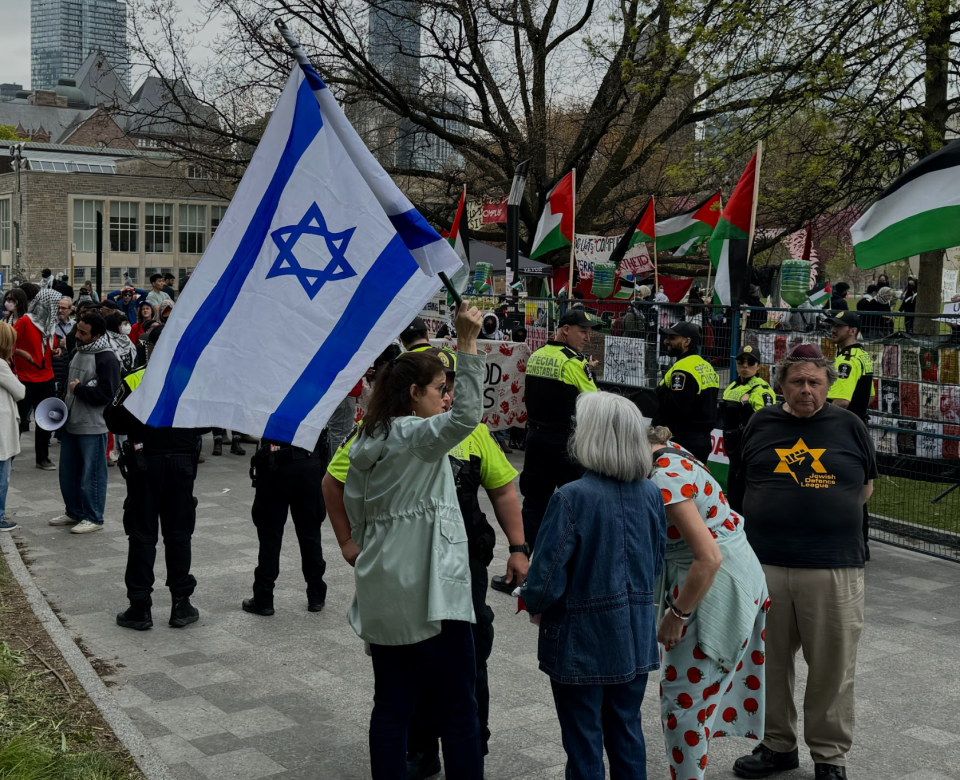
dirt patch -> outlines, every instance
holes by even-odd
[[[51,745],[75,752],[98,752],[112,755],[129,779],[144,780],[133,760],[89,698],[31,608],[26,598],[0,554],[0,649],[3,642],[9,647],[8,654],[16,657],[17,674],[14,680],[0,686],[0,735],[13,735],[28,729],[31,736]],[[113,672],[109,665],[101,663],[97,671],[101,674]]]

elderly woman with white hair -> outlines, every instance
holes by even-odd
[[[521,593],[529,612],[540,625],[538,652],[541,670],[550,676],[567,759],[566,778],[604,778],[603,750],[605,745],[613,778],[646,778],[646,758],[640,711],[649,672],[658,667],[653,590],[663,562],[665,539],[665,514],[659,491],[648,479],[652,463],[642,417],[635,405],[618,394],[592,393],[579,396],[576,407],[576,427],[569,444],[570,455],[587,470],[583,478],[563,485],[552,496],[538,535],[536,550]]]

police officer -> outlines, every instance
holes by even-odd
[[[189,600],[196,586],[196,580],[191,573],[191,541],[196,521],[196,504],[193,493],[200,447],[200,437],[195,429],[149,427],[143,424],[125,408],[124,403],[141,381],[145,369],[141,369],[123,378],[112,403],[104,408],[104,420],[110,432],[128,436],[121,449],[119,465],[127,485],[127,496],[124,502],[123,525],[128,538],[128,555],[125,580],[130,607],[115,618],[119,626],[141,631],[153,626],[151,611],[158,532],[163,534],[167,575],[166,586],[171,590],[172,606],[169,626],[183,627],[199,620],[199,613]]]
[[[597,392],[592,365],[581,351],[589,341],[591,330],[601,327],[601,323],[590,320],[581,308],[572,308],[560,318],[555,338],[533,353],[527,363],[525,393],[528,420],[523,471],[520,478],[520,489],[524,496],[523,517],[525,538],[532,549],[550,498],[557,488],[580,477],[583,469],[569,460],[566,447],[575,414],[576,400],[581,392]],[[501,591],[504,584],[494,578],[493,587]]]
[[[760,364],[753,346],[745,344],[736,357],[736,369],[738,376],[725,390],[721,400],[721,412],[725,451],[729,459],[729,466],[726,495],[732,508],[741,515],[745,486],[745,476],[742,472],[741,440],[746,426],[753,413],[763,407],[775,404],[776,398],[772,388],[758,373]]]
[[[693,323],[682,321],[669,328],[660,328],[667,354],[677,360],[666,373],[657,391],[659,407],[653,419],[653,426],[667,426],[673,434],[673,440],[705,464],[711,452],[711,432],[716,426],[719,389],[719,378],[712,366],[697,353],[700,342],[700,328]]]
[[[316,446],[311,451],[283,442],[264,438],[252,459],[250,473],[256,491],[251,515],[259,538],[258,564],[254,571],[253,597],[242,601],[242,607],[245,612],[266,616],[274,615],[273,591],[279,572],[281,546],[287,515],[291,514],[300,549],[302,570],[306,585],[308,612],[320,612],[324,606],[327,586],[323,579],[326,567],[321,548],[321,525],[326,513],[321,487],[327,445],[326,436],[322,434]]]
[[[428,338],[428,331],[425,323],[420,317],[416,317],[401,333],[399,337],[401,343],[406,351],[417,351],[430,348],[430,344]]]
[[[861,327],[861,319],[855,311],[839,311],[833,316],[827,317],[826,321],[831,325],[831,337],[837,347],[838,352],[835,362],[838,378],[828,392],[828,398],[834,405],[847,409],[856,415],[866,424],[868,420],[867,409],[871,399],[875,394],[873,383],[873,365],[871,355],[857,342]],[[866,560],[870,560],[868,540],[869,532],[869,511],[864,503],[862,526]]]
[[[494,613],[486,603],[487,583],[487,567],[492,561],[496,535],[479,505],[478,491],[481,486],[487,491],[498,521],[508,540],[509,550],[506,578],[517,585],[525,578],[528,565],[528,549],[525,545],[519,503],[513,483],[517,473],[507,460],[485,424],[481,422],[466,439],[450,451],[449,455],[454,474],[459,505],[467,532],[473,603],[476,620],[473,629],[477,669],[476,696],[485,755],[489,736],[489,693],[487,662],[492,651]],[[438,742],[439,737],[428,702],[420,702],[408,730],[408,780],[430,777],[441,771]],[[349,451],[360,425],[338,450],[328,467],[323,484],[333,526],[345,558],[352,565],[356,546],[350,537],[350,525],[343,508],[343,488],[349,469]],[[428,347],[427,351],[437,357],[445,367],[448,392],[444,402],[452,405],[456,370],[456,353],[446,349]]]

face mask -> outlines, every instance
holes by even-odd
[[[4,301],[5,311],[11,312],[15,310],[15,302],[11,300]]]
[[[131,331],[131,324],[120,324],[120,333],[123,335],[128,335]]]

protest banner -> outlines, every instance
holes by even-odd
[[[484,412],[483,421],[491,431],[504,430],[514,426],[524,427],[527,419],[525,404],[525,370],[531,351],[527,343],[479,340],[477,344],[478,350],[486,353],[486,367],[482,395]],[[432,339],[431,345],[455,349],[456,341],[447,339]]]
[[[576,234],[574,238],[574,246],[579,278],[584,279],[593,278],[593,270],[596,263],[609,261],[613,251],[622,237],[618,236],[606,237]],[[634,275],[652,273],[654,266],[645,244],[640,243],[628,250],[623,259],[618,269],[618,276]]]
[[[481,220],[483,225],[490,224],[505,223],[507,220],[507,196],[499,198],[492,198],[484,197],[482,205]]]

